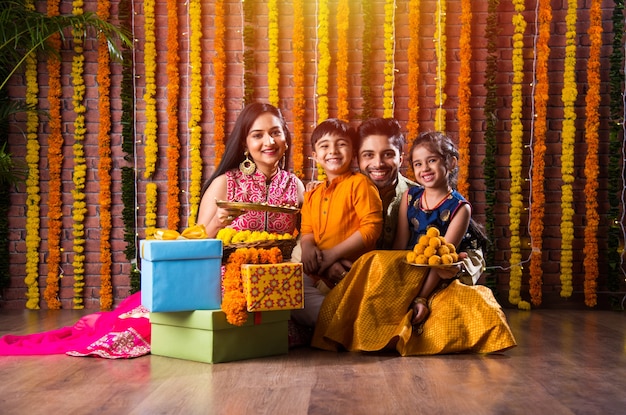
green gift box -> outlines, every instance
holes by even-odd
[[[225,313],[220,310],[198,310],[187,312],[150,312],[151,330],[151,354],[208,363],[219,363],[288,353],[288,321],[290,317],[290,311],[273,311],[250,313],[244,326],[234,326],[227,322]]]

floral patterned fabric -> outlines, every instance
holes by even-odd
[[[6,335],[0,338],[0,355],[39,355],[66,354],[74,356],[96,356],[113,359],[124,358],[131,358],[145,355],[150,352],[151,330],[148,310],[141,305],[141,293],[136,293],[124,300],[115,310],[108,312],[99,312],[87,315],[78,320],[73,326],[50,331],[25,335]]]
[[[298,181],[296,176],[286,171],[280,170],[267,182],[265,175],[256,170],[252,175],[247,175],[238,170],[233,170],[226,172],[227,182],[227,197],[229,201],[256,203],[266,203],[272,205],[283,205],[298,206]],[[292,233],[296,228],[297,215],[284,213],[257,211],[248,211],[235,219],[231,226],[238,230],[265,231],[273,233]]]

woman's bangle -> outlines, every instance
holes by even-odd
[[[426,298],[422,297],[416,297],[412,302],[414,305],[421,304],[425,306],[428,306],[428,301]]]

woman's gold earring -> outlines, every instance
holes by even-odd
[[[256,164],[251,160],[248,158],[249,154],[247,150],[244,152],[246,159],[239,164],[239,169],[243,174],[247,175],[251,175],[255,172],[256,168]]]

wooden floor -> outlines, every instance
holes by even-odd
[[[454,355],[404,358],[389,354],[334,353],[304,348],[291,350],[288,355],[212,365],[156,356],[147,356],[129,360],[112,360],[63,356],[0,357],[0,414],[9,414],[279,414],[529,414],[533,415],[590,414],[626,414],[626,313],[594,310],[536,310],[529,312],[505,310],[518,343],[516,348],[497,355]],[[69,310],[56,311],[0,311],[0,335],[8,333],[25,334],[73,324],[82,314]]]

